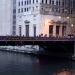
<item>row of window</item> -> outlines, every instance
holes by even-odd
[[[40,3],[44,4],[48,4],[60,6],[60,5],[63,6],[67,7],[71,6],[71,8],[74,4],[75,6],[75,1],[73,0],[74,1],[68,0],[70,1],[66,0],[55,0],[57,1],[53,0],[42,0],[42,2]]]
[[[26,25],[26,34],[25,32],[27,38],[28,36],[29,38],[29,25]],[[22,28],[20,24],[19,27],[19,36],[22,36]],[[37,25],[33,26],[34,34],[34,38],[36,35],[36,26]]]
[[[28,8],[20,8],[18,9],[18,13],[20,13],[27,12],[31,10],[31,7],[26,7]],[[38,6],[34,6],[36,7],[32,7],[32,11],[36,10],[37,11],[39,9]]]
[[[18,2],[18,6],[28,5],[31,4],[31,0],[26,0],[24,1],[20,1]],[[33,0],[32,2],[34,5],[35,1],[35,0]],[[36,3],[38,3],[38,0],[36,0]]]
[[[18,6],[28,5],[31,4],[31,0],[26,0],[24,1],[20,1],[18,2]],[[54,5],[54,0],[42,0],[41,3],[44,4],[50,4]],[[34,3],[38,3],[38,0],[34,1],[36,0],[32,0],[33,5]],[[56,1],[57,6],[59,3],[60,5],[60,1]]]
[[[56,0],[55,2],[54,0],[43,0],[41,1],[42,4],[51,4],[51,5],[57,5],[57,6],[60,6],[61,5],[61,6],[64,6],[65,5],[66,7],[69,7],[71,4],[72,6],[75,5],[75,4],[73,4],[74,1],[72,1],[70,2],[70,1],[62,1],[60,2],[60,0]],[[18,6],[28,5],[32,3],[34,4],[34,3],[38,3],[38,0],[25,0],[24,1],[23,0],[18,2]],[[31,1],[32,1],[32,2]],[[62,3],[61,3],[62,2]],[[73,4],[73,5],[72,4]]]
[[[41,4],[42,3],[43,5],[43,3],[47,4],[47,3],[51,4],[51,0],[42,0]],[[54,4],[54,1],[53,2]]]
[[[47,13],[45,14],[49,13],[48,14],[51,12],[64,13],[68,14],[72,14],[73,10],[68,8],[69,9],[66,9],[58,7],[50,7],[52,8],[46,7],[41,7],[41,13]]]
[[[23,8],[19,9],[21,8],[18,9],[18,13],[28,12],[30,10],[30,6],[29,8]]]
[[[52,0],[42,0],[42,2],[40,3],[45,4],[50,4],[54,5],[54,2],[56,1]],[[60,5],[60,1],[57,0],[56,3],[56,5]]]

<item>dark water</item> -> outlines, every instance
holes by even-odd
[[[60,71],[64,69],[67,69],[71,71],[75,71],[75,61],[67,60],[62,60],[64,59],[59,60],[57,59],[43,58],[39,58],[32,56],[21,54],[14,53],[4,52],[0,51],[0,75],[53,75],[53,73]]]

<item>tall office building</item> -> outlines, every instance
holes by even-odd
[[[0,36],[10,35],[11,33],[11,0],[4,0],[0,1]]]
[[[12,35],[16,35],[16,0],[2,0],[0,3],[0,36]]]
[[[16,20],[16,34],[21,36],[22,35],[27,36],[25,37],[34,36],[38,36],[44,34],[42,35],[52,36],[56,37],[57,36],[63,37],[61,36],[66,36],[70,33],[74,32],[74,30],[73,30],[75,26],[74,27],[75,22],[72,20],[75,20],[74,15],[75,17],[75,8],[74,10],[75,5],[75,1],[73,0],[16,0],[16,16],[17,14],[16,18],[17,22]]]
[[[12,6],[11,12],[12,10],[12,35],[15,36],[16,34],[16,0],[11,0],[12,5],[11,8]]]

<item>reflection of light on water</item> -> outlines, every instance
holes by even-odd
[[[39,63],[39,59],[37,59],[36,62]]]
[[[53,75],[71,75],[73,74],[69,71],[61,71],[63,72],[59,72]]]

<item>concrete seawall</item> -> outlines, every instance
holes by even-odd
[[[30,46],[26,45],[28,46],[0,46],[0,51],[4,51],[13,52],[20,53],[33,54],[31,53],[35,54],[39,51],[39,47],[37,46]]]

